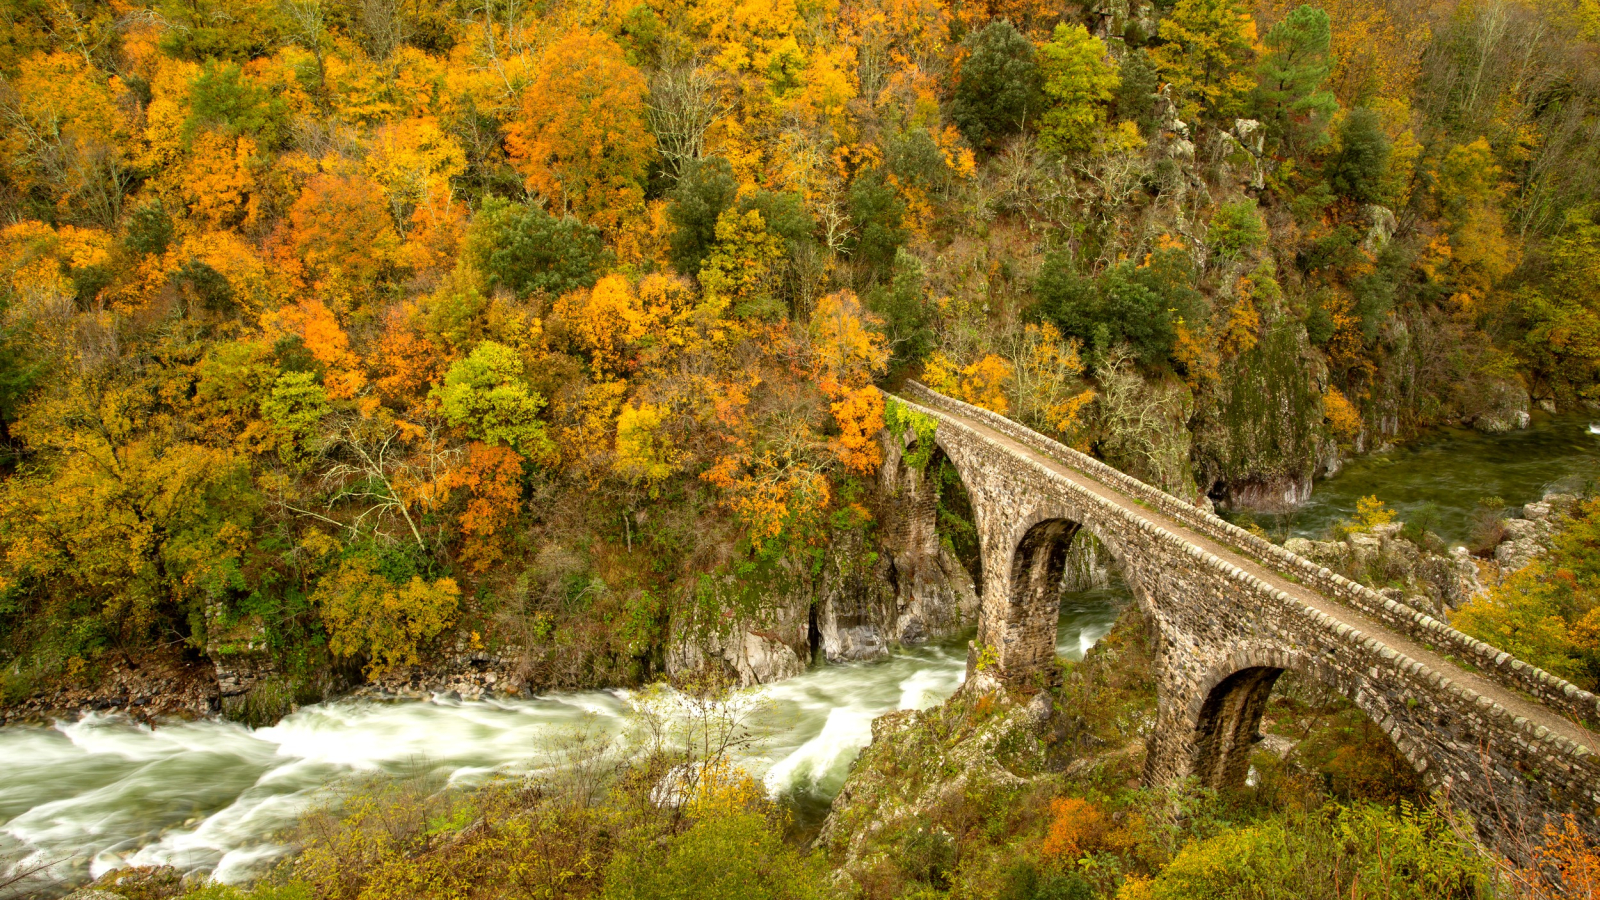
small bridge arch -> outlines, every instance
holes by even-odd
[[[1384,731],[1395,750],[1434,790],[1441,789],[1422,743],[1386,714],[1382,705],[1373,703],[1363,679],[1292,650],[1255,646],[1238,650],[1197,681],[1197,689],[1188,703],[1186,720],[1193,733],[1193,773],[1201,785],[1218,789],[1237,788],[1245,784],[1251,749],[1260,739],[1260,722],[1274,688],[1282,675],[1291,672],[1336,692],[1348,700]]]
[[[936,544],[938,488],[930,478],[941,457],[950,461],[972,503],[979,544],[979,577],[975,578],[980,608],[975,644],[998,671],[1030,674],[1023,681],[1037,687],[1053,673],[1063,576],[1068,555],[1082,535],[1093,535],[1114,560],[1121,562],[1125,554],[1115,532],[1097,521],[1096,510],[1067,502],[1057,494],[1043,493],[1022,500],[1020,508],[1007,497],[1013,486],[991,477],[990,461],[948,428],[934,433],[934,444],[922,466],[912,464],[919,448],[916,434],[886,435],[885,481],[907,521],[904,526],[912,544]],[[969,662],[969,677],[975,674],[976,655]],[[996,514],[1001,507],[1019,510],[1013,513]]]

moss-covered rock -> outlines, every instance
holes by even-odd
[[[1280,318],[1268,326],[1256,345],[1224,365],[1220,383],[1202,392],[1194,426],[1194,459],[1199,482],[1212,497],[1232,506],[1256,509],[1282,509],[1308,500],[1324,435],[1322,395],[1303,326],[1287,318]]]

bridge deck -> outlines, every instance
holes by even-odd
[[[976,420],[942,409],[940,413],[1003,447],[1018,458],[1067,479],[1124,510],[1233,565],[1310,607],[1380,642],[1392,650],[1422,664],[1460,686],[1488,698],[1510,712],[1590,750],[1600,749],[1600,736],[1541,705],[1459,665],[1343,603],[1333,601],[1289,579],[1257,559],[1195,531],[1177,521],[1138,502],[1073,467],[1022,444]]]

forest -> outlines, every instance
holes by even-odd
[[[661,677],[672,642],[762,609],[841,568],[871,568],[886,390],[910,379],[1023,422],[1189,501],[1239,511],[1301,500],[1338,461],[1449,424],[1503,432],[1543,411],[1600,409],[1600,5],[1593,0],[1099,0],[539,0],[3,0],[0,42],[0,703],[66,684],[92,685],[116,667],[264,654],[278,678],[252,709],[266,719],[461,646],[521,647],[530,688],[639,685]],[[1600,679],[1600,584],[1592,509],[1558,554],[1457,624],[1594,690]],[[1347,827],[1449,830],[1444,822],[1413,819]],[[698,853],[745,837],[717,831]],[[1282,821],[1251,839],[1284,841]]]
[[[774,584],[806,578],[840,536],[872,529],[866,506],[885,411],[877,386],[910,376],[1059,437],[1177,495],[1247,506],[1273,494],[1304,492],[1327,460],[1446,422],[1510,428],[1531,404],[1572,409],[1600,399],[1598,11],[1591,2],[1331,3],[1318,7],[1203,0],[1150,5],[739,2],[469,6],[311,0],[130,5],[18,0],[8,4],[0,70],[3,302],[0,626],[6,697],[26,696],[43,678],[91,678],[107,658],[262,642],[303,680],[338,663],[380,673],[450,633],[557,647],[536,680],[554,685],[638,681],[657,669],[668,625],[758,608]]]

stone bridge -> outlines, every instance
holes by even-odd
[[[1571,813],[1592,838],[1600,838],[1600,716],[1597,697],[1345,578],[994,413],[947,398],[912,382],[894,402],[933,418],[935,450],[916,446],[916,431],[885,435],[884,493],[899,507],[897,544],[935,548],[936,487],[906,457],[942,453],[951,461],[971,497],[981,549],[981,600],[977,634],[969,660],[969,685],[1028,690],[1045,686],[1053,676],[1062,568],[1074,536],[1087,529],[1110,550],[1141,608],[1157,626],[1159,713],[1148,746],[1146,781],[1159,784],[1193,776],[1203,785],[1220,788],[1242,785],[1262,712],[1276,680],[1288,669],[1337,690],[1378,723],[1438,796],[1471,815],[1482,836],[1512,855],[1549,820]]]

